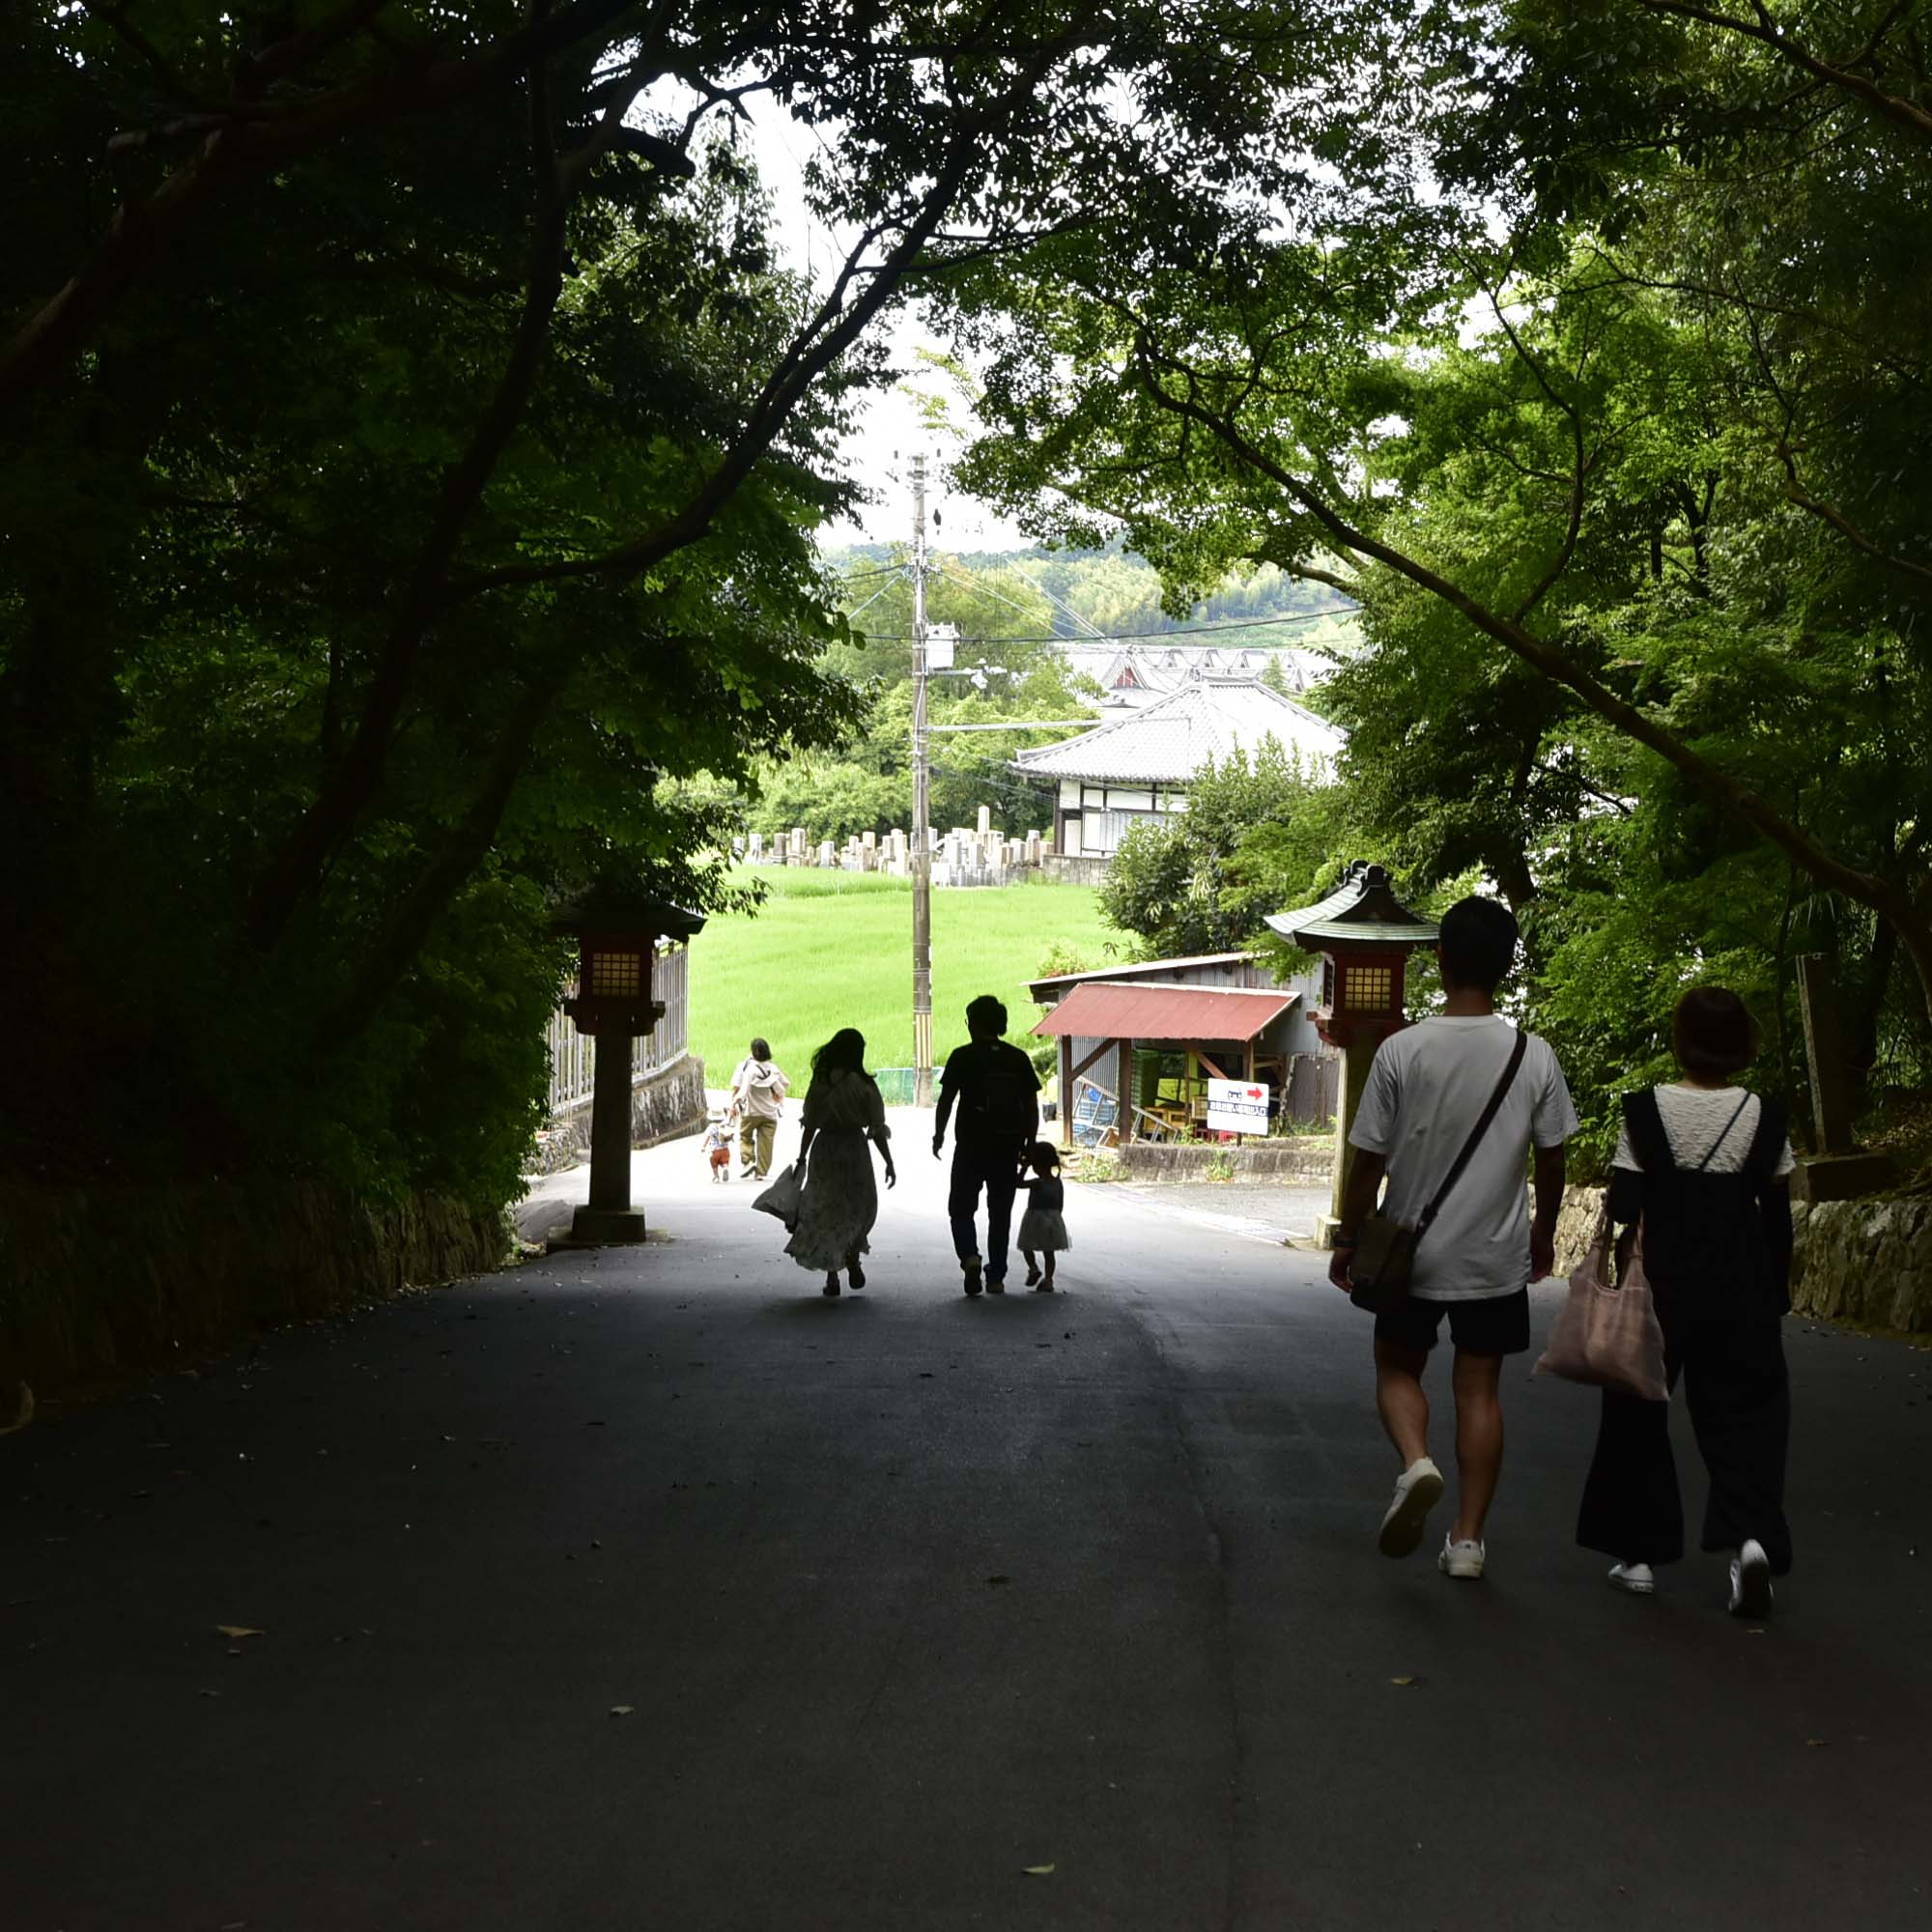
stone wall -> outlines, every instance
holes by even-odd
[[[1898,1198],[1792,1205],[1796,1248],[1792,1297],[1795,1310],[1826,1319],[1914,1333],[1932,1333],[1932,1198]],[[1567,1188],[1557,1233],[1557,1270],[1565,1274],[1581,1260],[1602,1208],[1602,1188]]]
[[[1793,1204],[1800,1264],[1793,1293],[1794,1305],[1818,1317],[1916,1333],[1932,1333],[1932,1198],[1900,1197],[1862,1201]]]
[[[264,1329],[496,1267],[509,1247],[505,1216],[429,1197],[376,1208],[318,1183],[59,1187],[0,1183],[0,1390],[22,1378],[38,1389],[163,1366]]]
[[[1136,1142],[1109,1152],[1123,1179],[1169,1182],[1208,1181],[1213,1179],[1267,1180],[1290,1184],[1327,1186],[1331,1180],[1334,1144],[1331,1136],[1285,1137],[1258,1143],[1218,1145]]]
[[[1111,861],[1108,857],[1077,855],[1057,855],[1049,852],[1042,863],[1045,876],[1054,883],[1100,887],[1106,884]]]
[[[632,1098],[632,1146],[643,1149],[701,1127],[707,1115],[702,1057],[686,1055],[635,1081]],[[539,1174],[555,1173],[588,1159],[592,1100],[587,1096],[554,1117],[549,1128],[538,1135],[537,1147],[526,1172]]]

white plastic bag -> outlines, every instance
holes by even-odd
[[[789,1232],[795,1229],[801,1211],[804,1179],[796,1163],[788,1164],[753,1201],[753,1207],[781,1220]]]

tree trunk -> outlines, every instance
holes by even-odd
[[[1878,1059],[1880,1024],[1897,952],[1899,934],[1894,926],[1880,919],[1875,924],[1872,945],[1857,985],[1839,987],[1844,1012],[1844,1056],[1854,1114],[1863,1113],[1871,1104],[1873,1072]]]
[[[528,684],[500,730],[485,779],[473,803],[377,938],[347,994],[323,1019],[316,1037],[322,1050],[337,1049],[366,1028],[412,965],[444,909],[488,853],[544,717],[569,678],[567,667],[551,668]]]

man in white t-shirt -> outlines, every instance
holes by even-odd
[[[1409,1296],[1394,1311],[1378,1316],[1374,1340],[1378,1412],[1404,1466],[1379,1534],[1382,1553],[1402,1557],[1418,1547],[1428,1512],[1443,1492],[1443,1476],[1428,1454],[1429,1404],[1420,1379],[1445,1315],[1455,1350],[1453,1379],[1457,1414],[1458,1509],[1437,1564],[1450,1577],[1473,1580],[1484,1573],[1486,1518],[1497,1484],[1504,1445],[1498,1380],[1503,1357],[1529,1348],[1527,1283],[1552,1271],[1554,1227],[1565,1179],[1564,1143],[1578,1125],[1560,1067],[1547,1042],[1527,1035],[1523,1055],[1490,1125],[1415,1250]],[[1495,991],[1512,967],[1519,934],[1516,920],[1498,901],[1469,896],[1448,909],[1436,946],[1445,998],[1443,1013],[1387,1037],[1376,1055],[1349,1140],[1356,1151],[1329,1274],[1347,1292],[1356,1235],[1386,1177],[1385,1214],[1414,1228],[1448,1174],[1509,1065],[1519,1035],[1494,1009]],[[1536,1213],[1529,1211],[1524,1170],[1532,1148]]]

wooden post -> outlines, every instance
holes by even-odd
[[[1133,1115],[1134,1097],[1132,1090],[1133,1064],[1132,1041],[1124,1038],[1117,1041],[1117,1138],[1120,1146],[1125,1147],[1134,1137]]]
[[[1074,1093],[1073,1043],[1071,1035],[1062,1035],[1059,1038],[1058,1068],[1060,1141],[1063,1148],[1070,1149],[1073,1145],[1073,1098]]]
[[[1797,957],[1796,965],[1818,1148],[1822,1154],[1849,1153],[1853,1148],[1850,1094],[1829,957],[1814,953]]]

